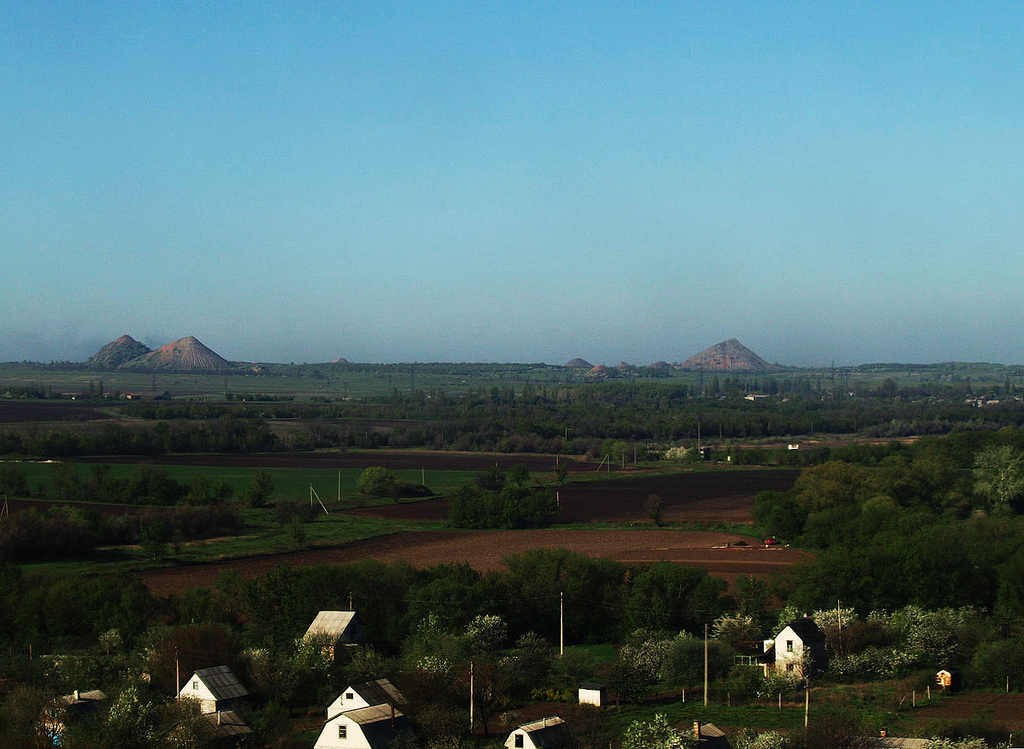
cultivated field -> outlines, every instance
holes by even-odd
[[[164,594],[197,586],[210,586],[225,569],[237,570],[244,576],[251,576],[281,565],[296,566],[349,563],[368,558],[386,562],[405,560],[417,568],[448,562],[467,562],[483,572],[501,568],[503,556],[533,548],[564,548],[591,556],[609,558],[629,564],[648,563],[666,560],[703,568],[730,582],[740,575],[769,575],[807,557],[805,552],[783,548],[767,549],[750,543],[750,539],[736,534],[668,530],[598,531],[549,529],[538,531],[429,531],[393,534],[348,544],[339,548],[301,551],[285,554],[186,567],[152,570],[140,574],[152,593]]]

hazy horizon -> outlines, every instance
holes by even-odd
[[[659,362],[678,364],[724,341],[720,341],[678,358],[656,358],[648,360],[628,360],[624,359],[598,360],[582,355],[571,357],[563,361],[495,359],[483,360],[451,359],[360,360],[346,357],[318,360],[276,360],[247,357],[237,358],[223,357],[232,362],[258,364],[327,364],[343,358],[350,364],[376,365],[399,364],[543,364],[553,366],[564,366],[574,359],[582,359],[595,366],[600,365],[611,367],[624,363],[634,366],[646,366]],[[988,364],[1004,366],[1017,366],[1018,362],[1003,362],[972,360],[945,360],[913,362],[904,360],[851,362],[845,363],[830,361],[817,364],[797,364],[760,357],[772,365],[812,369],[827,369],[833,367],[850,367],[875,364],[940,365],[953,363],[960,364]],[[40,359],[27,361],[44,365],[66,362],[74,364],[83,363],[104,346],[117,340],[118,336],[98,345],[84,356],[74,359]],[[124,333],[153,350],[178,340],[153,343],[128,333]],[[220,356],[220,351],[195,337],[205,346]],[[19,363],[26,360],[1,361],[6,364]],[[760,356],[760,352],[747,347],[755,354]]]
[[[1024,270],[1021,158],[1024,147],[1024,6],[1008,3],[855,3],[515,4],[357,3],[85,4],[60,1],[0,7],[5,30],[0,209],[0,254],[9,283],[0,301],[0,361],[82,361],[125,332],[153,348],[191,334],[229,360],[277,362],[566,362],[578,356],[596,363],[680,361],[733,336],[770,363],[811,367],[870,363],[1021,362]]]

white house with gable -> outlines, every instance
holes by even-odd
[[[412,735],[412,730],[405,715],[391,706],[381,704],[340,713],[325,723],[313,749],[385,749],[397,739],[405,735]]]
[[[825,636],[810,616],[792,621],[775,636],[774,640],[765,641],[766,655],[774,649],[774,663],[776,671],[791,674],[799,678],[803,678],[825,664]]]
[[[179,691],[179,698],[199,700],[200,712],[204,714],[212,714],[230,709],[239,700],[248,696],[248,692],[227,665],[197,670]]]

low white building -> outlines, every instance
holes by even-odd
[[[607,693],[606,686],[602,684],[592,683],[584,683],[579,686],[578,691],[578,701],[580,705],[587,704],[603,708],[607,703]]]

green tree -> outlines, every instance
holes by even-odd
[[[703,569],[662,561],[636,572],[626,609],[627,623],[631,628],[670,631],[684,630],[694,632],[702,629],[704,623],[710,623],[721,611],[720,595],[726,590],[726,583],[720,579],[710,577]]]
[[[1024,497],[1024,454],[1017,448],[1007,445],[999,445],[985,448],[978,453],[975,460],[974,477],[976,492],[986,498],[989,509],[995,511],[1012,510],[1014,503]]]
[[[388,470],[381,466],[371,466],[362,471],[357,481],[357,485],[362,493],[371,496],[380,497],[393,496],[397,488],[398,484],[396,477]]]
[[[665,504],[662,498],[659,494],[650,494],[645,501],[644,507],[645,513],[649,516],[656,526],[660,527],[664,525],[664,520]]]
[[[249,505],[253,507],[261,507],[265,505],[274,491],[275,485],[274,475],[263,467],[256,471],[254,478],[246,490],[246,500]]]

